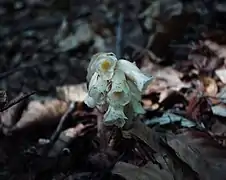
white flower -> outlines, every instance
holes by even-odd
[[[147,76],[143,74],[140,70],[135,64],[130,62],[126,60],[121,60],[123,59],[119,60],[118,60],[117,64],[117,68],[123,71],[130,80],[135,83],[138,88],[141,92],[149,85],[153,78],[152,76],[150,77]]]
[[[114,71],[117,61],[117,59],[113,53],[96,53],[91,59],[91,61],[88,68],[87,81],[89,81],[92,75],[96,72],[100,75],[102,79],[106,80],[110,80],[112,77],[114,73]]]
[[[123,127],[125,123],[125,119],[129,119],[125,116],[124,112],[124,108],[123,106],[119,106],[115,107],[109,106],[107,111],[104,116],[104,124],[107,125],[115,125],[119,127]]]
[[[105,104],[106,93],[108,86],[108,82],[100,78],[99,75],[95,72],[91,78],[88,89],[88,96],[86,97],[85,102],[89,107],[95,107],[95,105]]]
[[[140,102],[135,99],[132,99],[131,102],[131,104],[133,108],[134,113],[139,114],[144,114],[145,112],[145,111],[142,106]]]
[[[141,104],[141,93],[135,85],[134,83],[129,80],[127,82],[129,86],[132,96],[131,101],[131,103],[134,113],[139,114],[144,114],[145,112]]]
[[[107,96],[108,97],[108,101],[110,105],[115,106],[119,105],[124,106],[130,102],[131,96],[129,87],[126,81],[126,79],[125,74],[121,71],[116,69],[114,75],[112,79],[112,84],[111,89]]]

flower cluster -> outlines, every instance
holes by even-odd
[[[108,109],[104,116],[104,125],[115,125],[119,127],[123,127],[126,121],[129,120],[128,115],[132,116],[145,113],[141,104],[141,96],[142,92],[147,86],[153,78],[148,76],[144,75],[136,65],[126,60],[120,59],[118,60],[113,53],[96,53],[92,58],[88,68],[87,80],[89,84],[88,87],[88,95],[85,100],[85,102],[89,107],[102,106],[108,105]]]

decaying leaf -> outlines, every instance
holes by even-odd
[[[164,113],[161,117],[156,117],[149,120],[146,120],[145,123],[148,124],[157,124],[164,125],[172,123],[178,122],[182,125],[180,126],[187,127],[193,127],[197,125],[193,122],[181,116],[173,114],[174,113],[166,113],[168,112]]]
[[[165,170],[166,169],[161,169],[156,165],[150,162],[148,162],[145,166],[141,167],[136,166],[128,163],[122,162],[117,162],[114,167],[112,171],[113,174],[116,174],[123,177],[127,180],[172,180],[174,179],[171,173]]]
[[[206,95],[211,96],[216,96],[217,92],[218,92],[218,88],[216,82],[213,78],[207,77],[201,77],[201,81],[202,81],[204,86]]]
[[[51,101],[49,100],[43,103],[42,103],[39,101],[31,101],[28,105],[27,110],[25,110],[21,116],[20,120],[13,126],[11,130],[14,131],[18,131],[29,127],[31,126],[35,127],[34,126],[42,124],[46,125],[47,124],[57,124],[57,123],[60,119],[62,115],[66,112],[68,105],[65,101],[53,100]]]
[[[85,125],[81,123],[79,123],[74,127],[67,129],[61,133],[54,145],[51,149],[48,154],[49,157],[55,157],[62,152],[64,148],[68,147],[72,141],[76,138],[80,136],[82,136],[90,130],[91,130],[92,126],[93,127],[95,126],[92,124],[87,124]]]
[[[135,121],[132,128],[127,131],[122,132],[125,134],[129,134],[133,137],[136,137],[142,141],[156,152],[159,151],[159,138],[157,132],[156,132],[140,121],[138,120],[139,121]]]
[[[87,85],[86,83],[82,83],[80,84],[75,85],[71,85],[61,86],[56,88],[58,97],[63,100],[67,101],[82,102],[83,102],[87,94]]]
[[[174,150],[176,155],[183,161],[189,165],[192,169],[194,171],[199,175],[200,179],[205,180],[211,180],[213,179],[224,180],[226,176],[226,149],[219,144],[208,134],[204,132],[201,132],[197,130],[186,130],[178,134],[166,134],[166,140],[162,140],[167,144]]]
[[[226,84],[226,69],[224,68],[220,69],[217,69],[215,72],[216,74],[222,82]]]

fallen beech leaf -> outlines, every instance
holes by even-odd
[[[23,100],[12,106],[6,110],[2,112],[1,113],[1,121],[3,133],[6,135],[7,134],[9,129],[13,127],[20,118],[23,111],[27,105],[28,103],[28,99],[23,99]]]
[[[127,131],[123,131],[126,135],[130,134],[132,137],[136,137],[142,141],[146,144],[152,149],[156,152],[159,152],[159,148],[160,148],[158,144],[159,140],[159,138],[157,132],[156,132],[140,121],[138,120],[136,121],[135,121],[132,128]]]
[[[222,82],[226,84],[226,69],[225,68],[223,69],[217,69],[215,72],[216,74]]]
[[[16,131],[21,130],[28,127],[33,126],[33,127],[38,124],[57,124],[58,121],[65,112],[67,109],[68,105],[65,101],[53,100],[51,101],[47,101],[43,103],[42,103],[38,101],[31,101],[28,105],[27,111],[26,109],[21,116],[20,120],[13,126],[12,131]]]
[[[196,130],[186,130],[178,134],[166,134],[166,138],[162,139],[165,143],[169,145],[178,157],[179,158],[188,165],[197,173],[200,179],[205,180],[211,180],[216,179],[221,180],[225,180],[226,174],[226,149],[219,144],[207,133]]]
[[[209,77],[201,77],[201,81],[202,81],[204,86],[206,95],[211,96],[216,96],[217,92],[218,92],[218,88],[215,80]]]
[[[75,85],[71,85],[61,86],[56,88],[58,97],[63,100],[68,101],[83,102],[87,94],[87,84],[85,83],[80,83],[82,84]]]
[[[141,167],[136,166],[128,163],[122,162],[117,162],[112,170],[112,173],[121,176],[127,180],[172,180],[174,179],[171,173],[164,169],[161,169],[156,165],[150,162],[148,162],[145,166]]]

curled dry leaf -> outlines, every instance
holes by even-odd
[[[53,157],[55,157],[62,152],[62,150],[68,146],[73,140],[80,136],[82,136],[86,133],[93,128],[94,128],[94,124],[87,124],[85,125],[81,123],[79,123],[74,127],[67,129],[61,133],[51,150],[49,151],[48,156]]]
[[[146,125],[140,121],[138,120],[133,123],[133,127],[127,131],[123,131],[123,134],[126,138],[129,134],[129,136],[135,137],[139,139],[145,143],[147,145],[153,150],[156,152],[159,152],[160,147],[159,146],[159,137],[157,133],[157,132],[150,128]]]
[[[218,92],[218,88],[216,82],[213,78],[209,77],[202,77],[200,78],[203,83],[205,91],[205,94],[209,96],[216,96],[217,92]]]
[[[207,133],[196,130],[186,130],[178,134],[167,134],[165,140],[163,140],[175,153],[181,160],[191,167],[193,171],[195,171],[202,180],[211,180],[213,179],[224,180],[226,176],[226,149],[219,144]]]
[[[57,94],[58,97],[63,100],[68,101],[83,102],[87,94],[87,85],[86,83],[82,83],[77,85],[72,85],[60,86],[56,88]]]
[[[65,101],[55,100],[52,100],[42,103],[39,101],[31,101],[28,105],[27,111],[26,109],[21,116],[20,120],[13,126],[12,131],[17,131],[33,126],[43,124],[57,124],[58,121],[65,112],[67,109],[68,105]]]
[[[123,177],[127,180],[172,180],[174,179],[171,173],[164,169],[161,169],[156,165],[150,162],[148,162],[145,166],[141,167],[136,166],[128,163],[122,162],[117,162],[114,167],[112,171],[113,174],[116,174]]]

